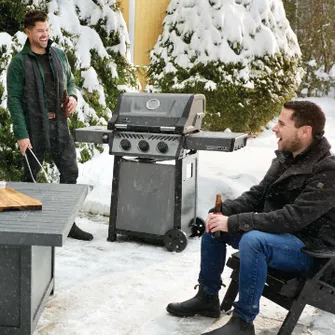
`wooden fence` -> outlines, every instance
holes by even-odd
[[[129,33],[131,34],[130,27],[130,20],[134,20],[134,33],[133,58],[134,64],[140,66],[147,66],[149,63],[149,53],[156,43],[159,35],[162,33],[163,21],[166,15],[166,10],[171,0],[120,0],[121,11],[125,20],[126,21]],[[145,71],[138,71],[138,75],[143,89],[145,86],[146,78]],[[131,3],[135,3],[134,18],[129,17],[129,11]]]

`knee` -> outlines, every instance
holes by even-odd
[[[222,244],[223,243],[219,240],[221,239],[213,238],[213,237],[211,233],[204,232],[201,239],[201,247],[206,250],[210,248],[212,248]]]
[[[201,238],[201,243],[202,245],[206,245],[211,242],[212,238],[213,239],[211,235],[211,233],[204,232]]]
[[[246,251],[256,250],[260,250],[264,244],[265,238],[266,233],[256,230],[252,230],[242,235],[239,245],[239,249],[241,252]]]

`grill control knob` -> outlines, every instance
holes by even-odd
[[[140,142],[139,140],[138,147],[141,151],[146,152],[149,150],[149,143],[147,141],[143,140],[141,140]]]
[[[157,145],[157,149],[159,152],[164,154],[165,153],[168,151],[168,147],[167,143],[166,143],[162,141],[160,141]]]
[[[127,139],[122,139],[120,143],[121,148],[125,150],[126,151],[128,151],[131,147],[131,142]]]

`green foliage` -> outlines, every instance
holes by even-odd
[[[79,160],[80,163],[85,163],[85,162],[90,160],[93,155],[94,151],[92,147],[91,145],[91,147],[87,147],[80,151],[80,155]]]
[[[205,95],[207,103],[205,116],[203,124],[204,129],[215,131],[222,131],[229,127],[232,131],[254,133],[260,131],[263,126],[279,113],[284,102],[292,98],[300,81],[301,74],[300,51],[294,34],[291,30],[287,21],[281,23],[274,5],[270,6],[268,14],[262,13],[261,25],[252,12],[259,10],[255,2],[239,1],[229,6],[241,9],[242,5],[250,20],[255,20],[254,26],[236,20],[236,30],[244,32],[236,35],[222,31],[227,28],[218,18],[229,16],[231,11],[217,5],[217,1],[203,2],[212,7],[212,21],[207,15],[203,23],[201,18],[196,26],[192,21],[189,25],[184,25],[185,15],[181,9],[187,7],[188,15],[201,16],[196,6],[189,7],[185,4],[176,0],[171,2],[170,9],[164,21],[163,31],[150,54],[150,64],[148,70],[148,91],[171,93],[201,93]],[[252,40],[260,44],[259,34],[263,33],[264,27],[270,32],[276,49],[270,48],[271,44],[264,41],[261,50],[252,46]],[[211,38],[206,39],[206,33],[211,34]]]
[[[13,132],[12,132],[10,116],[7,109],[0,107],[0,174],[0,180],[15,181],[20,181],[22,169],[22,156],[16,143]],[[9,58],[5,45],[1,49],[0,66],[0,75],[5,72]],[[0,102],[4,101],[4,87],[0,81]]]
[[[314,96],[319,97],[324,96],[330,94],[335,87],[335,75],[331,75],[326,71],[324,66],[319,63],[315,61],[316,62],[307,62],[305,65],[305,70],[306,74],[302,83],[299,89],[301,96]]]
[[[15,181],[20,181],[21,176],[22,172],[22,156],[17,145],[13,134],[11,130],[11,122],[10,117],[7,110],[1,107],[0,108],[0,141],[1,145],[0,152],[0,180]],[[0,97],[2,94],[2,87],[0,84]]]
[[[102,58],[95,50],[91,50],[91,56],[92,58],[91,63],[98,75],[100,79],[104,86],[107,107],[114,111],[117,101],[118,97],[120,93],[119,85],[135,85],[136,81],[135,75],[135,71],[130,67],[129,63],[118,53],[114,53],[110,51],[114,64],[111,64],[110,59]],[[111,69],[113,65],[117,72],[117,75],[114,74]]]
[[[91,55],[92,59],[91,62],[100,79],[104,86],[107,107],[114,110],[120,92],[119,85],[125,85],[133,87],[137,86],[136,70],[121,53],[114,48],[120,44],[120,31],[112,31],[108,32],[106,26],[106,19],[99,19],[96,25],[92,26],[98,33],[105,47],[110,59],[99,56],[96,50],[91,50]],[[112,72],[111,66],[115,68],[116,74]]]
[[[280,112],[283,102],[290,100],[296,87],[295,73],[300,59],[287,59],[279,54],[274,57],[267,56],[253,60],[250,65],[251,72],[250,79],[253,85],[249,85],[239,78],[238,74],[243,68],[243,64],[226,64],[213,61],[205,65],[199,63],[189,70],[176,66],[177,73],[168,73],[159,79],[154,79],[156,74],[162,73],[165,65],[161,57],[157,63],[152,63],[149,67],[149,85],[152,84],[162,92],[171,93],[201,93],[206,96],[207,110],[202,128],[213,131],[222,131],[229,128],[233,131],[253,133],[257,132],[268,122]],[[208,85],[209,82],[216,83],[215,88]],[[176,82],[181,84],[181,87],[175,86]]]
[[[285,8],[286,14],[292,28],[296,34],[301,48],[303,65],[307,75],[303,79],[299,90],[301,94],[311,96],[322,96],[330,94],[334,86],[335,77],[331,75],[332,69],[335,63],[335,41],[334,37],[335,23],[335,4],[334,0],[298,0],[283,0]]]
[[[26,6],[21,1],[5,0],[1,0],[0,3],[0,32],[6,32],[12,35],[21,30],[23,30],[23,18],[26,10]]]
[[[137,81],[135,69],[119,51],[120,39],[120,31],[107,31],[106,23],[107,19],[102,17],[95,25],[90,25],[90,28],[94,29],[98,34],[109,56],[103,57],[98,54],[97,50],[92,48],[90,51],[91,59],[91,65],[97,74],[99,82],[102,87],[105,99],[106,105],[102,105],[100,101],[100,92],[96,90],[90,91],[84,87],[84,81],[82,74],[83,68],[78,67],[76,53],[73,48],[67,44],[61,45],[65,51],[74,76],[75,83],[89,107],[94,110],[94,113],[84,113],[84,106],[81,107],[80,114],[85,116],[84,121],[80,121],[77,114],[73,115],[69,120],[70,131],[73,135],[75,129],[84,127],[89,125],[92,126],[107,122],[111,116],[110,110],[114,110],[120,93],[126,90],[126,87],[137,87]],[[76,143],[76,147],[80,148],[78,159],[81,164],[87,161],[93,156],[95,150],[102,152],[102,146],[89,144]],[[77,36],[72,36],[67,32],[62,30],[62,35],[73,41]],[[88,25],[89,20],[83,18],[79,19],[82,25]],[[77,5],[76,9],[78,16],[81,17],[80,13],[80,9]],[[110,8],[117,12],[116,4]],[[98,1],[94,4],[100,6]]]

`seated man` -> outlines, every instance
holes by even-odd
[[[312,263],[311,257],[301,252],[301,248],[308,244],[335,245],[335,158],[330,152],[330,144],[324,136],[325,116],[320,107],[309,101],[293,101],[285,103],[277,123],[272,129],[278,139],[277,155],[262,181],[234,200],[227,200],[222,203],[221,213],[209,213],[206,222],[206,231],[202,237],[201,250],[201,264],[199,278],[199,291],[192,299],[179,303],[171,303],[166,307],[169,313],[182,317],[200,315],[217,318],[220,314],[220,306],[218,294],[222,284],[221,277],[226,259],[226,245],[228,244],[240,250],[239,300],[234,303],[233,315],[225,326],[205,334],[218,335],[247,335],[255,334],[253,321],[259,312],[259,303],[266,280],[268,266],[283,271],[302,273],[308,272]],[[213,238],[212,233],[220,231],[220,238]]]

